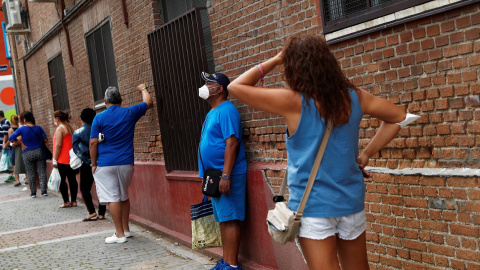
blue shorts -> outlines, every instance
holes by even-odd
[[[223,222],[233,220],[238,220],[243,221],[245,218],[245,210],[246,190],[246,186],[247,174],[241,174],[239,175],[231,175],[231,193],[228,195],[221,194],[221,196],[217,198],[211,198],[212,202],[213,210],[214,215],[217,222]]]

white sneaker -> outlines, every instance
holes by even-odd
[[[125,237],[128,238],[132,237],[133,236],[132,232],[124,232]]]
[[[115,233],[110,237],[108,237],[105,239],[105,243],[109,244],[116,243],[123,243],[127,241],[126,237],[120,237],[120,238],[116,236],[116,233]]]

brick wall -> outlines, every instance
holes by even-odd
[[[366,182],[367,243],[368,255],[371,269],[480,269],[480,183],[477,177],[438,177],[374,174],[374,177]]]
[[[281,49],[286,38],[290,35],[304,33],[319,34],[320,30],[317,23],[316,11],[317,7],[316,1],[272,1],[212,1],[209,11],[214,55],[216,68],[218,72],[223,72],[233,79],[249,68],[275,55]],[[273,163],[285,163],[286,157],[285,133],[286,129],[285,122],[280,117],[255,110],[233,100],[240,113],[243,121],[244,144],[246,149],[246,153],[248,161],[265,161]],[[278,68],[272,74],[265,79],[265,85],[271,86],[285,86]]]
[[[480,130],[479,122],[480,116],[478,109],[480,105],[478,71],[480,63],[480,32],[479,5],[474,4],[386,29],[335,44],[331,46],[347,76],[356,86],[366,89],[375,95],[385,97],[396,104],[407,108],[409,112],[421,115],[421,119],[414,124],[402,129],[399,135],[371,161],[370,166],[395,168],[416,167],[459,167],[480,168],[480,154],[476,148],[479,144],[478,137]],[[360,147],[367,144],[379,125],[379,121],[366,119],[362,123]]]
[[[122,92],[123,104],[128,106],[141,102],[141,95],[134,89],[137,84],[144,83],[149,87],[149,93],[155,98],[146,34],[153,30],[159,21],[158,10],[158,1],[127,1],[127,7],[129,18],[129,28],[126,27],[120,1],[94,1],[86,4],[80,14],[69,19],[67,25],[70,35],[73,58],[73,66],[70,62],[65,32],[61,28],[36,51],[25,60],[28,76],[29,87],[32,103],[32,109],[38,124],[43,127],[51,140],[55,129],[53,122],[53,105],[47,63],[52,57],[61,53],[65,70],[66,83],[70,102],[71,123],[74,128],[78,128],[82,125],[79,117],[81,110],[86,107],[94,107],[94,102],[89,65],[85,42],[85,35],[106,20],[110,20],[112,27],[112,35],[119,88]],[[27,50],[24,40],[29,47],[37,42],[61,17],[60,4],[46,3],[29,3],[29,10],[32,33],[24,37],[20,36],[11,40],[14,45],[13,50],[17,68],[17,84],[20,106],[21,110],[29,109],[28,98],[22,60]],[[136,124],[135,144],[136,158],[140,160],[159,159],[163,157],[156,109],[156,105]],[[73,7],[73,1],[66,1],[66,9]]]

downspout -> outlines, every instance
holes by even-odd
[[[126,5],[126,0],[121,0],[122,4],[122,8],[124,17],[124,22],[127,28],[129,27],[128,17],[128,13]]]
[[[71,47],[69,32],[64,22],[65,12],[64,13],[65,7],[65,5],[64,0],[62,0],[60,1],[61,5],[61,23],[66,35],[66,38],[68,51],[70,63],[73,67],[74,64],[73,59],[73,55]]]
[[[32,103],[30,93],[29,83],[27,70],[26,63],[26,62],[24,58],[22,58],[23,62],[24,71],[25,75],[25,79],[26,83],[27,93],[29,104],[29,109],[31,112],[32,108]]]

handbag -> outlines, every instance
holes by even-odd
[[[28,127],[32,129],[32,130],[36,135],[42,143],[42,147],[41,147],[43,155],[46,160],[51,160],[53,158],[53,154],[52,153],[46,145],[43,139],[29,126],[26,127]]]
[[[75,170],[81,167],[82,163],[82,160],[74,153],[73,148],[69,150],[70,162],[70,167],[74,170]]]
[[[218,222],[216,222],[213,213],[212,203],[205,195],[201,204],[191,205],[191,214],[192,236],[192,250],[198,250],[211,247],[217,247],[222,246],[220,226]]]
[[[206,169],[208,170],[204,170],[204,173],[202,183],[202,193],[207,196],[212,197],[220,197],[221,195],[220,191],[219,190],[219,184],[221,179],[222,173],[222,171],[217,169]]]
[[[285,202],[283,196],[285,192],[287,181],[287,172],[285,173],[280,192],[278,196],[274,196],[275,208],[268,211],[266,223],[269,233],[275,242],[284,245],[285,243],[294,241],[297,235],[304,209],[312,188],[322,160],[333,125],[333,123],[329,122],[326,131],[322,140],[311,172],[309,177],[308,182],[296,213],[288,208],[288,202]]]

